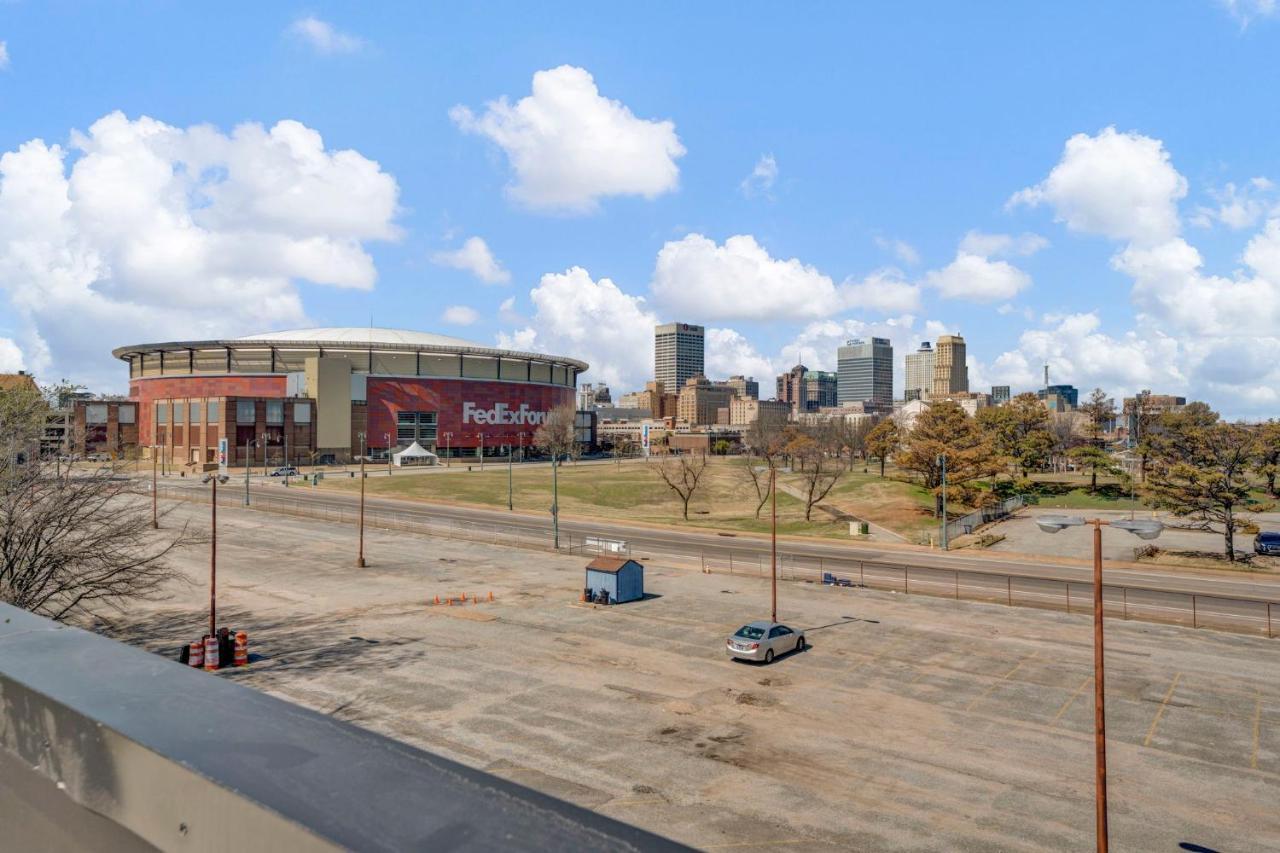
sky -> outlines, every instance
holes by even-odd
[[[797,362],[834,370],[837,345],[872,334],[893,339],[899,393],[906,353],[946,332],[968,341],[971,387],[1039,388],[1047,362],[1051,381],[1127,395],[1144,388],[1205,400],[1229,418],[1280,415],[1280,90],[1275,84],[1280,8],[1274,0],[1039,3],[676,3],[314,4],[48,3],[0,1],[0,367],[121,392],[128,378],[109,350],[130,343],[211,338],[309,326],[381,326],[435,331],[476,341],[581,358],[619,395],[652,376],[652,325],[675,320],[707,326],[707,371],[714,379],[743,372],[764,382]]]

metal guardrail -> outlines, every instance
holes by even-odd
[[[993,571],[912,566],[897,562],[817,557],[785,551],[779,550],[779,577],[784,580],[821,583],[826,575],[833,575],[839,585],[963,600],[1076,612],[1092,609],[1092,584],[1087,581],[1066,581]],[[1280,636],[1280,600],[1154,589],[1139,584],[1104,583],[1104,607],[1108,616],[1275,637]],[[366,526],[491,544],[554,551],[551,532],[543,528],[514,521],[503,526],[426,516],[419,508],[412,513],[365,507]],[[767,556],[758,551],[737,553],[722,548],[691,554],[674,547],[659,549],[646,545],[642,553],[659,553],[686,567],[733,575],[768,577]],[[251,509],[339,523],[357,523],[357,509],[310,505],[298,500],[254,494]],[[601,554],[590,542],[612,541],[602,535],[562,535],[561,553]],[[206,493],[160,486],[159,497],[207,504]],[[218,496],[220,506],[243,507],[242,498]],[[628,553],[641,553],[628,545]]]
[[[162,849],[206,853],[246,850],[470,850],[638,851],[687,849],[669,840],[211,674],[204,673],[101,636],[58,624],[6,604],[0,604],[0,849],[30,851],[79,850],[134,851]]]

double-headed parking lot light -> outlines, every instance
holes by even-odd
[[[1061,515],[1036,516],[1035,521],[1042,532],[1049,533],[1057,533],[1068,527],[1081,526],[1088,522],[1082,517]]]

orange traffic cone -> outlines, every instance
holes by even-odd
[[[239,631],[235,634],[234,657],[233,662],[235,667],[247,666],[249,662],[248,659],[248,646],[247,633],[243,631]]]

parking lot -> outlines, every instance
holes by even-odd
[[[645,601],[607,608],[580,604],[583,558],[382,531],[365,533],[369,569],[356,570],[351,528],[242,510],[219,510],[220,622],[250,631],[252,667],[220,674],[704,849],[1079,849],[1093,843],[1092,623],[1081,615],[799,583],[780,584],[779,619],[802,629],[812,649],[763,666],[726,660],[724,638],[745,621],[768,616],[768,581],[648,564]],[[1120,849],[1174,849],[1183,841],[1221,850],[1280,848],[1280,641],[1118,620],[1108,625],[1108,704],[1112,839]],[[134,606],[101,629],[159,651],[198,635],[207,616],[207,552],[199,548],[180,557],[192,584],[175,586],[171,600]],[[208,509],[183,504],[166,523],[204,519]],[[431,602],[465,593],[482,601],[446,607]]]

